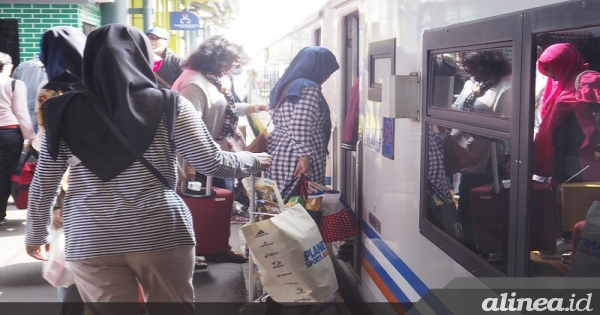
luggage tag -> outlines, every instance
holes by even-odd
[[[77,157],[74,155],[67,159],[69,166],[74,167],[80,164],[81,162],[81,160]]]
[[[202,182],[198,181],[188,181],[187,184],[187,189],[189,190],[196,191],[200,191],[202,187]]]

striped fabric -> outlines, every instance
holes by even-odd
[[[294,180],[293,174],[299,157],[310,157],[310,176],[312,180],[325,186],[325,169],[327,149],[326,137],[321,131],[328,118],[324,110],[320,108],[320,98],[319,87],[304,87],[297,103],[292,103],[287,100],[283,102],[277,110],[273,119],[275,126],[274,131],[267,137],[267,152],[272,155],[272,163],[267,173],[268,178],[275,180],[281,192],[282,198],[286,198],[292,188],[283,189]]]
[[[145,167],[137,161],[109,182],[103,182],[86,168],[83,163],[71,168],[69,187],[64,204],[64,228],[67,242],[66,251],[67,260],[85,259],[102,256],[153,251],[187,245],[195,245],[191,214],[184,203],[173,190],[168,189]],[[232,153],[220,151],[219,147],[211,138],[205,126],[190,102],[181,96],[180,101],[180,114],[175,126],[174,145],[168,142],[166,120],[164,116],[151,145],[144,155],[174,186],[177,181],[176,150],[180,152],[191,165],[201,172],[225,178],[244,177],[259,171],[261,163],[248,152]],[[63,140],[61,144],[59,156],[56,162],[48,156],[45,139],[36,171],[30,190],[26,232],[26,245],[39,245],[47,243],[52,208],[60,180],[67,166],[67,159],[72,156]]]

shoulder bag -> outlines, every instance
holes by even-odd
[[[274,109],[273,114],[264,129],[250,144],[246,146],[245,151],[256,153],[267,152],[267,137],[269,133],[268,128],[273,119],[278,108],[281,104],[288,89],[286,88],[279,100],[275,108]]]
[[[89,96],[86,92],[82,92],[82,94],[88,101],[92,107],[100,117],[113,133],[130,152],[135,157],[158,179],[164,184],[164,186],[170,189],[175,189],[169,183],[167,179],[146,159],[140,154],[122,134],[112,122],[100,108],[97,104],[95,100]]]

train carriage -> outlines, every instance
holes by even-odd
[[[557,188],[550,185],[546,179],[534,174],[533,141],[539,122],[536,118],[540,89],[546,81],[537,70],[536,61],[540,51],[555,43],[567,42],[576,46],[593,71],[599,68],[600,1],[556,1],[540,0],[518,1],[465,1],[331,0],[287,35],[263,49],[254,59],[254,82],[250,97],[268,99],[268,93],[293,57],[303,46],[316,45],[327,47],[335,54],[341,67],[323,86],[323,93],[331,107],[333,126],[327,172],[332,186],[345,194],[359,217],[361,232],[356,240],[352,259],[335,261],[344,282],[365,302],[417,302],[431,289],[442,288],[456,277],[563,277],[569,272],[569,258],[561,259],[561,248],[571,237],[563,206],[550,201],[557,196]],[[486,155],[482,173],[468,186],[467,181],[474,178],[464,169],[446,176],[453,204],[469,208],[469,218],[460,220],[469,238],[459,237],[440,223],[430,207],[433,157],[429,152],[433,145],[432,129],[443,131],[445,136],[466,135],[485,146]],[[509,63],[508,75],[503,78],[504,104],[502,110],[460,110],[455,107],[466,82],[461,57],[492,51]],[[360,78],[360,139],[355,150],[344,150],[341,145],[343,127],[352,86],[356,77]],[[454,67],[449,75],[438,67],[446,61]],[[458,174],[464,175],[461,187]],[[582,213],[573,216],[584,220]],[[334,253],[340,244],[333,244]]]

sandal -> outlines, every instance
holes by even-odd
[[[230,262],[239,263],[244,263],[248,261],[248,258],[244,255],[241,253],[234,250],[230,250],[227,254],[226,257],[226,261]]]
[[[205,269],[209,266],[208,265],[204,260],[203,258],[197,257],[196,256],[195,265],[194,269],[198,270]]]

